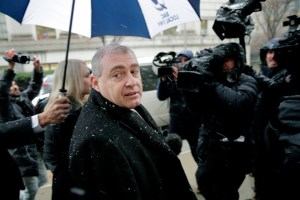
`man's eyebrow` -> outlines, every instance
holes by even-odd
[[[137,62],[136,64],[132,64],[131,67],[132,68],[140,67],[140,66]]]
[[[110,70],[110,72],[111,72],[115,70],[121,69],[125,69],[126,67],[124,65],[120,64],[120,65],[113,66]],[[129,67],[132,68],[140,68],[139,64],[135,63],[136,64],[133,64]]]
[[[113,66],[110,70],[110,72],[111,72],[118,69],[123,69],[126,67],[123,65],[115,65],[117,66]]]

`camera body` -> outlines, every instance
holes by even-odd
[[[252,12],[256,12],[261,11],[262,7],[260,3],[266,0],[231,0],[221,6],[217,11],[216,19],[213,25],[213,29],[219,38],[223,40],[226,38],[238,38],[243,37],[250,34],[254,28],[254,24],[252,19],[250,16]]]
[[[172,77],[173,74],[172,69],[172,65],[176,64],[181,62],[181,59],[177,57],[175,52],[167,52],[169,53],[164,52],[160,52],[154,57],[153,62],[152,62],[154,66],[158,67],[157,73],[158,75],[158,77]]]
[[[300,49],[300,29],[298,28],[300,23],[300,17],[295,16],[297,15],[291,15],[293,16],[288,16],[288,21],[283,22],[283,26],[288,26],[289,30],[285,33],[284,37],[279,39],[279,43],[278,47],[274,50],[281,56],[283,64],[285,65],[285,67],[293,77],[297,77],[298,80],[300,77],[300,68],[295,64],[299,61],[298,60]]]
[[[34,58],[28,55],[23,54],[19,53],[17,53],[17,55],[16,53],[12,59],[8,59],[5,55],[3,58],[7,61],[10,62],[14,62],[22,64],[28,64],[29,62],[34,60]]]
[[[198,92],[205,87],[215,85],[216,81],[221,82],[228,85],[233,84],[237,81],[242,71],[244,60],[244,52],[242,46],[233,42],[229,42],[231,43],[221,44],[213,48],[205,49],[201,50],[194,58],[187,62],[185,64],[179,72],[178,74],[177,85],[179,89],[192,92]],[[226,72],[222,72],[223,64],[229,59],[235,60],[235,66],[231,70]]]

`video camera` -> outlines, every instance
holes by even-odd
[[[297,30],[298,26],[300,23],[300,17],[297,17],[296,15],[293,15],[286,17],[290,20],[286,21],[284,21],[283,24],[283,26],[289,26],[289,29],[288,34],[294,34]],[[298,31],[299,33],[299,30]]]
[[[285,66],[289,63],[294,66],[293,60],[297,58],[297,54],[299,54],[300,46],[300,31],[298,27],[300,23],[300,18],[295,15],[294,15],[286,17],[290,20],[283,22],[283,26],[289,26],[289,30],[285,33],[283,38],[273,38],[267,42],[266,46],[265,44],[266,48],[263,47],[260,52],[262,61],[264,58],[265,60],[265,55],[267,50],[271,49],[275,51],[280,60]],[[272,44],[272,41],[276,41],[274,42]],[[268,43],[270,43],[269,47]]]
[[[300,78],[300,68],[295,64],[298,63],[298,59],[300,50],[300,31],[298,27],[300,23],[300,18],[295,15],[294,15],[286,17],[290,20],[283,22],[283,26],[289,26],[289,27],[288,31],[287,31],[284,36],[286,37],[280,39],[278,47],[274,50],[280,54],[283,59],[283,63],[288,70],[293,76],[298,76],[296,77]]]
[[[201,50],[194,58],[187,62],[185,64],[179,72],[177,80],[177,85],[179,89],[191,92],[198,92],[205,87],[210,86],[214,84],[216,80],[221,81],[227,84],[231,84],[235,83],[240,76],[244,61],[244,57],[245,55],[242,46],[237,43],[232,42],[230,43],[220,44],[213,48],[205,49]],[[228,58],[232,59],[236,61],[235,66],[233,69],[225,73],[221,73],[223,64]]]
[[[152,62],[154,66],[158,67],[158,77],[171,77],[172,75],[172,65],[176,64],[181,62],[181,59],[177,57],[175,52],[172,51],[167,53],[165,52],[161,52],[157,54],[154,58]]]
[[[12,59],[8,59],[5,55],[3,58],[8,62],[14,62],[22,64],[27,64],[31,61],[34,61],[34,58],[28,55],[23,54],[19,53],[17,53],[17,55],[16,53]]]
[[[256,12],[261,11],[261,3],[266,0],[230,0],[225,4],[224,4],[218,9],[215,21],[213,25],[213,29],[220,39],[222,40],[226,38],[240,38],[246,35],[250,35],[250,34],[254,28],[253,22],[250,16],[249,16],[252,12]]]

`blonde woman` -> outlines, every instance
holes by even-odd
[[[46,128],[44,144],[44,157],[46,164],[53,174],[52,193],[52,200],[59,199],[63,199],[65,200],[72,199],[70,191],[71,186],[72,186],[69,178],[68,167],[68,155],[70,140],[73,130],[82,107],[86,101],[87,97],[91,90],[90,79],[90,70],[83,61],[75,59],[68,60],[68,65],[66,73],[65,88],[67,90],[66,95],[69,99],[71,104],[71,110],[69,115],[62,123],[55,125],[51,125]],[[59,90],[62,84],[64,69],[65,65],[65,61],[61,61],[54,73],[54,83],[46,108],[54,101],[59,98]]]

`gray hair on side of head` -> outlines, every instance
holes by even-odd
[[[97,50],[97,51],[94,55],[91,62],[92,70],[92,74],[97,77],[100,77],[102,74],[102,68],[101,61],[105,55],[117,53],[120,53],[125,54],[130,53],[134,54],[134,52],[129,48],[125,46],[121,45],[117,43],[113,43],[106,45]]]

